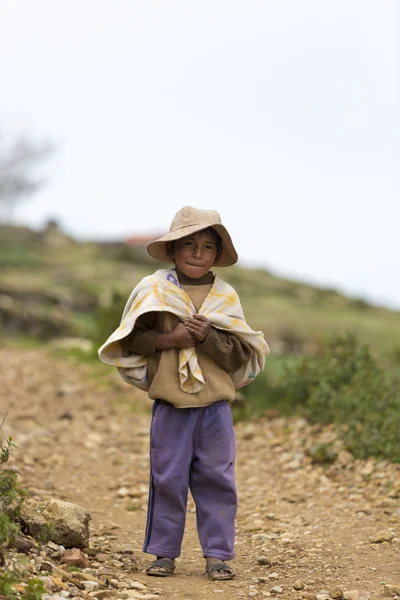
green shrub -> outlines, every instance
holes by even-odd
[[[2,465],[8,461],[10,454],[15,447],[11,437],[4,444],[0,444],[0,507],[2,512],[0,514],[0,564],[4,563],[4,557],[2,550],[12,543],[20,531],[20,527],[17,521],[20,511],[21,506],[25,493],[17,485],[17,475],[11,470],[2,468]]]
[[[259,414],[269,408],[274,407],[287,414],[300,414],[313,423],[329,424],[334,423],[339,424],[347,449],[357,457],[376,456],[400,463],[400,446],[399,442],[400,422],[400,384],[396,375],[385,371],[379,367],[366,346],[360,345],[354,336],[348,335],[331,339],[319,357],[304,357],[297,361],[292,361],[282,368],[278,377],[272,382],[268,370],[259,377],[245,392],[249,401],[249,412]]]

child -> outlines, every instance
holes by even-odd
[[[148,245],[148,253],[158,260],[175,264],[173,268],[159,270],[142,280],[133,291],[126,305],[120,326],[99,350],[101,360],[116,367],[125,381],[148,391],[150,398],[154,400],[150,433],[151,476],[144,552],[157,556],[147,569],[147,575],[162,576],[172,575],[175,569],[175,560],[180,554],[185,522],[188,487],[195,501],[197,528],[209,578],[215,580],[232,579],[235,571],[224,562],[234,558],[235,521],[237,502],[234,473],[235,443],[230,403],[235,397],[235,388],[250,383],[263,368],[269,349],[261,332],[254,332],[246,323],[235,290],[210,271],[212,266],[230,266],[237,262],[237,254],[230,237],[217,212],[185,206],[175,215],[168,234]]]

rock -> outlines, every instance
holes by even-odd
[[[47,541],[49,542],[45,545],[52,550],[57,551],[59,550],[59,545],[51,541]]]
[[[40,571],[52,573],[54,566],[53,568],[53,564],[47,561],[43,561],[40,566]]]
[[[73,503],[53,499],[49,501],[38,501],[33,498],[29,498],[22,504],[20,521],[27,532],[33,537],[42,541],[46,539],[54,543],[62,544],[66,548],[86,548],[89,543],[89,529],[88,524],[91,517],[87,510]]]
[[[51,576],[50,578],[55,586],[59,589],[57,590],[62,590],[66,591],[68,588],[66,584],[67,583],[64,583],[62,579],[58,577]]]
[[[269,590],[271,593],[275,594],[279,594],[283,592],[283,588],[280,586],[275,586]]]
[[[274,572],[268,575],[269,580],[270,579],[277,579],[279,578],[279,574],[275,572]]]
[[[332,599],[337,600],[341,600],[343,599],[343,595],[344,593],[342,588],[336,587],[338,588],[332,588],[334,589],[330,590],[330,595]]]
[[[147,587],[143,584],[137,581],[131,581],[130,580],[129,585],[131,589],[140,590],[147,590]]]
[[[261,565],[271,566],[271,562],[268,558],[264,556],[261,556],[257,558],[257,561],[260,566]]]
[[[293,585],[293,587],[296,591],[300,591],[304,589],[305,585],[301,580],[297,580]]]
[[[395,537],[394,533],[388,532],[382,532],[374,535],[369,538],[369,542],[372,543],[377,544],[385,542],[391,542]]]
[[[358,600],[359,594],[360,594],[359,590],[351,590],[349,591],[344,591],[343,595],[343,599],[346,600]]]
[[[63,553],[62,557],[62,561],[67,564],[74,565],[78,567],[84,568],[91,567],[91,564],[87,557],[81,550],[77,548],[72,548],[74,549],[67,550]]]
[[[303,592],[302,594],[302,598],[305,600],[315,600],[316,596],[315,593],[309,592]]]
[[[112,559],[111,555],[101,553],[95,555],[95,560],[99,562],[105,562]]]
[[[330,600],[330,595],[328,594],[322,593],[318,593],[320,594],[316,594],[315,599],[316,600]]]
[[[97,582],[93,581],[83,581],[82,583],[85,590],[91,592],[98,590],[99,586],[99,585]]]
[[[63,581],[68,583],[72,583],[75,585],[76,580],[73,574],[63,570],[63,569],[57,567],[53,567],[53,575],[60,578]]]
[[[117,588],[123,590],[129,589],[130,587],[130,586],[127,582],[123,581],[119,581],[117,585]]]

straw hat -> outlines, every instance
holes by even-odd
[[[219,234],[222,240],[222,247],[219,260],[214,264],[217,266],[229,266],[234,264],[238,261],[238,256],[228,232],[221,222],[220,216],[218,212],[211,210],[196,209],[190,206],[185,206],[177,212],[172,221],[168,234],[148,244],[147,249],[148,253],[154,258],[169,263],[174,260],[167,253],[166,243],[174,241],[211,227]]]

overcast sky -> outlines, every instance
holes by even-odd
[[[166,231],[175,212],[185,204],[218,210],[236,245],[242,264],[266,267],[276,273],[329,286],[400,309],[400,216],[399,9],[396,0],[56,0],[0,0],[0,127],[9,140],[23,132],[35,141],[50,140],[59,148],[56,155],[42,168],[49,184],[17,211],[17,222],[39,227],[50,217],[58,219],[66,231],[81,238],[122,238],[137,233]]]

